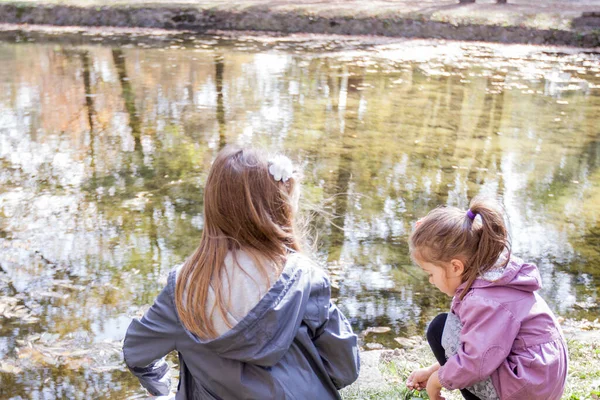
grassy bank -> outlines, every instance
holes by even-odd
[[[427,393],[408,390],[405,386],[406,379],[413,370],[429,365],[434,362],[433,356],[427,344],[423,339],[415,337],[406,347],[401,349],[372,351],[363,353],[364,367],[366,373],[361,372],[361,376],[355,384],[343,391],[343,400],[376,399],[428,399]],[[567,386],[562,400],[600,400],[600,323],[594,322],[569,320],[564,322],[564,329],[569,349],[570,365]],[[458,391],[443,393],[448,400],[457,400],[462,399]]]

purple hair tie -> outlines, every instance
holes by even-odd
[[[469,209],[466,214],[467,214],[468,218],[472,220],[474,220],[476,216],[476,213],[474,213]]]

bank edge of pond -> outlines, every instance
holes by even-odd
[[[409,399],[428,398],[425,392],[410,391],[406,388],[405,383],[408,376],[415,369],[429,365],[434,362],[434,358],[425,340],[419,336],[402,341],[403,347],[393,350],[377,350],[365,351],[361,353],[361,372],[358,381],[342,391],[343,400],[386,399]],[[570,367],[566,388],[562,400],[600,400],[600,323],[596,320],[592,322],[584,320],[565,320],[562,325],[569,348]],[[458,392],[444,392],[445,397],[449,400],[458,400],[462,398]]]
[[[94,27],[78,26],[63,26],[0,23],[0,42],[13,43],[54,43],[62,45],[81,46],[93,45],[127,47],[139,46],[145,48],[175,49],[197,51],[209,51],[241,41],[250,45],[244,47],[243,52],[267,51],[275,47],[279,49],[295,47],[307,52],[330,53],[369,50],[376,46],[395,45],[402,42],[410,41],[414,44],[444,43],[447,41],[432,39],[411,39],[375,36],[357,36],[310,34],[303,33],[293,34],[283,34],[276,32],[241,31],[223,30],[208,30],[200,34],[187,30],[169,30],[154,28]],[[562,46],[545,46],[539,48],[558,53],[567,53],[580,52],[581,48]]]
[[[394,37],[423,38],[510,43],[575,46],[589,48],[600,47],[600,28],[576,25],[571,29],[542,29],[531,26],[515,25],[502,26],[497,24],[472,23],[461,21],[437,21],[419,15],[401,16],[376,15],[372,16],[324,16],[311,14],[302,9],[284,12],[258,6],[240,10],[211,7],[151,6],[84,6],[53,4],[34,5],[10,1],[0,3],[0,23],[70,26],[110,26],[189,30],[202,33],[211,30],[244,30],[289,33],[307,33],[353,35],[373,35]]]

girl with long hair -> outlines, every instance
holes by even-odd
[[[330,300],[330,284],[324,272],[306,255],[302,253],[300,236],[296,225],[299,191],[298,173],[289,159],[283,156],[268,157],[258,150],[227,147],[219,152],[210,170],[204,192],[204,227],[199,246],[183,265],[170,272],[167,285],[141,320],[134,319],[128,329],[123,348],[125,363],[152,395],[167,395],[170,391],[170,380],[164,356],[174,350],[178,352],[180,371],[177,399],[339,399],[338,390],[356,380],[359,370],[357,338],[345,317]]]

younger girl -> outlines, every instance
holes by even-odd
[[[249,149],[224,148],[217,156],[210,170],[204,193],[204,228],[199,247],[183,265],[170,273],[167,285],[141,320],[135,319],[128,328],[123,348],[125,363],[152,395],[167,395],[170,390],[169,368],[162,357],[174,350],[178,351],[180,371],[177,399],[339,399],[338,389],[351,383],[358,377],[359,365],[357,339],[345,317],[330,300],[330,284],[323,271],[301,253],[295,219],[299,192],[297,174],[288,158],[281,156],[268,160],[259,152]]]
[[[535,265],[524,262],[511,254],[509,237],[503,216],[495,202],[476,198],[471,203],[468,212],[449,206],[435,209],[418,222],[409,240],[412,259],[429,275],[429,282],[449,296],[454,296],[450,313],[437,316],[428,327],[427,339],[438,362],[430,367],[415,371],[408,377],[407,386],[413,389],[426,389],[431,399],[439,400],[441,388],[460,389],[465,399],[508,399],[549,400],[560,399],[564,389],[567,372],[567,349],[559,326],[547,303],[535,292],[542,287],[539,272]]]

